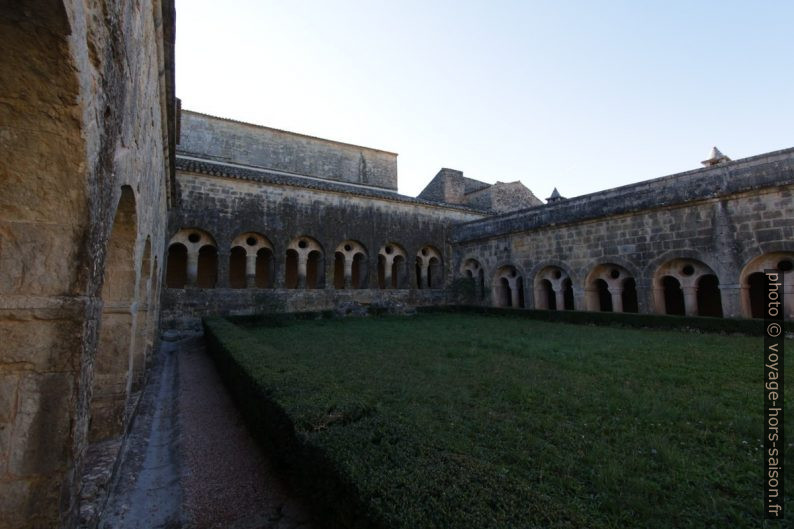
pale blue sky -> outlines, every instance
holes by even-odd
[[[176,83],[184,108],[288,130],[397,152],[401,192],[415,196],[442,166],[462,170],[466,176],[490,182],[520,180],[543,199],[556,187],[568,197],[700,167],[714,144],[734,159],[794,146],[794,2],[676,2],[370,1],[234,1],[180,0],[177,4]]]

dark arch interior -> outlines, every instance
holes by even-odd
[[[557,310],[556,296],[550,281],[546,279],[542,279],[540,283],[543,294],[546,298],[547,302],[547,306],[549,310]]]
[[[197,279],[197,286],[201,288],[214,288],[217,282],[218,268],[218,255],[217,250],[214,246],[206,245],[199,250],[198,258]]]
[[[599,302],[599,310],[603,312],[612,312],[613,310],[612,297],[608,285],[606,281],[602,279],[596,279],[594,283],[597,290]]]
[[[518,291],[518,308],[525,308],[524,286],[523,277],[519,276],[516,281],[516,287]]]
[[[367,259],[363,253],[356,253],[353,259],[353,264],[351,273],[352,275],[352,288],[359,289],[367,288]]]
[[[285,288],[294,289],[298,287],[298,254],[296,250],[288,249],[286,253],[285,272]]]
[[[768,285],[768,280],[766,276],[763,272],[756,272],[747,277],[747,282],[749,291],[751,310],[751,316],[754,318],[761,318],[765,317],[766,300]]]
[[[175,243],[170,245],[168,249],[166,269],[166,286],[169,288],[185,288],[187,281],[187,249],[182,243]]]
[[[433,257],[429,260],[428,271],[428,283],[431,288],[435,289],[443,287],[442,275],[441,262],[439,258]]]
[[[309,253],[307,261],[306,278],[306,289],[315,289],[323,287],[322,281],[323,277],[322,269],[323,261],[321,252],[314,250]]]
[[[502,297],[500,306],[507,307],[512,307],[512,294],[510,286],[508,281],[505,277],[500,278],[501,290],[501,295]]]
[[[246,264],[247,256],[246,251],[243,247],[237,246],[231,249],[229,260],[229,286],[232,288],[246,288]]]
[[[344,289],[344,269],[345,257],[342,252],[335,252],[334,259],[334,288],[339,289]]]
[[[679,281],[675,278],[671,276],[664,276],[662,279],[662,284],[665,306],[665,313],[671,315],[685,315],[684,295]]]
[[[406,259],[401,255],[397,255],[392,262],[392,275],[391,279],[392,283],[392,288],[399,289],[408,288],[406,276]]]
[[[623,307],[623,312],[634,313],[638,313],[638,299],[636,287],[636,281],[632,278],[627,278],[623,283],[622,301]]]
[[[386,258],[382,255],[378,254],[377,271],[378,277],[377,275],[378,286],[381,290],[386,288],[385,276]]]
[[[259,249],[256,256],[255,285],[258,288],[273,288],[274,266],[273,252],[268,248],[264,247]]]
[[[719,286],[719,281],[716,275],[708,274],[699,278],[697,292],[698,316],[723,317],[721,298]]]
[[[574,295],[572,286],[572,282],[570,278],[566,278],[563,282],[563,287],[564,309],[567,310],[574,310]]]

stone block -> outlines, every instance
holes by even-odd
[[[20,377],[18,392],[18,404],[13,427],[8,472],[16,476],[27,476],[47,474],[62,470],[67,466],[71,447],[71,422],[76,402],[72,375],[68,373],[52,373],[50,374],[26,374]]]

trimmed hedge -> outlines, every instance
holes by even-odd
[[[681,316],[650,314],[578,311],[533,310],[489,307],[470,305],[459,305],[457,306],[438,306],[417,308],[418,313],[462,313],[498,316],[509,316],[544,321],[588,325],[613,326],[675,330],[693,330],[709,333],[741,334],[751,336],[761,336],[764,332],[763,319],[741,319]],[[788,321],[783,324],[786,332],[794,333],[794,322]]]
[[[391,529],[448,528],[504,529],[649,526],[658,527],[748,526],[763,506],[754,491],[760,475],[756,438],[760,437],[761,415],[756,405],[757,339],[623,329],[591,328],[524,320],[527,311],[460,307],[435,312],[473,312],[478,314],[433,314],[412,318],[360,318],[343,321],[325,319],[322,313],[235,318],[250,329],[219,318],[204,321],[208,348],[255,438],[270,451],[279,471],[316,508],[326,527]],[[693,320],[661,317],[661,322]],[[610,314],[579,313],[602,318]]]
[[[318,510],[322,510],[323,520],[329,528],[379,528],[383,526],[364,523],[363,507],[356,504],[354,485],[341,477],[332,460],[300,434],[289,413],[273,394],[272,388],[263,387],[254,376],[258,366],[252,364],[246,352],[265,347],[239,330],[234,323],[222,318],[211,318],[203,321],[208,352],[212,357],[225,384],[237,406],[241,412],[252,435],[272,456],[272,461],[283,476],[288,477],[290,486],[308,499]],[[239,321],[252,325],[264,321],[271,325],[286,325],[291,321],[318,319],[318,313],[301,313],[289,315],[273,315],[264,319],[259,317],[233,317]]]
[[[440,306],[417,307],[417,313],[456,313],[516,317],[542,321],[589,325],[697,331],[708,333],[740,334],[751,336],[761,336],[764,331],[763,320],[681,316],[649,314],[579,311],[564,311],[519,309],[488,307],[473,305],[449,305]],[[276,327],[307,320],[330,319],[338,317],[333,311],[319,311],[288,313],[272,313],[249,315],[230,316],[226,318],[230,322],[245,327]],[[373,316],[386,315],[387,311],[380,307],[371,307],[367,312]],[[785,321],[784,328],[787,333],[794,333],[794,321]]]
[[[252,434],[272,455],[278,470],[322,517],[323,527],[353,529],[407,529],[444,527],[490,529],[546,527],[551,519],[561,528],[586,527],[587,521],[546,501],[546,497],[523,481],[495,471],[478,460],[450,451],[448,447],[432,445],[422,434],[394,417],[379,413],[377,403],[359,401],[355,395],[346,394],[339,405],[328,406],[327,395],[309,393],[275,365],[267,365],[266,345],[229,321],[218,318],[203,321],[208,349]],[[361,461],[359,455],[369,451],[377,444],[377,460]],[[285,325],[288,319],[267,318],[268,324]],[[318,318],[302,316],[291,321]],[[422,477],[417,479],[417,468]]]

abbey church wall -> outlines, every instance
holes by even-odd
[[[182,156],[197,156],[201,158],[262,168],[275,172],[283,172],[375,187],[395,191],[397,190],[397,154],[386,151],[339,142],[211,116],[183,109],[181,113],[181,136],[179,148]]]

